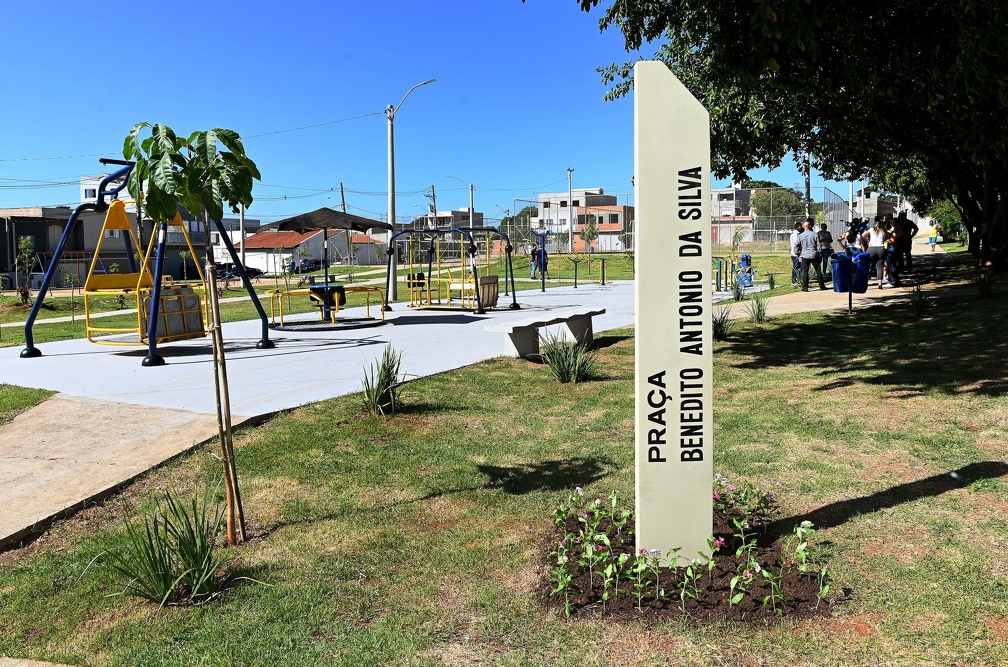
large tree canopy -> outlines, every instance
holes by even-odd
[[[759,166],[776,167],[787,154],[811,155],[812,165],[834,179],[871,177],[874,183],[896,188],[922,209],[951,196],[969,228],[971,247],[979,258],[1004,263],[1008,258],[1008,82],[1008,16],[997,0],[893,0],[883,3],[858,0],[815,2],[808,0],[713,0],[689,3],[677,0],[614,0],[600,20],[601,29],[619,28],[630,51],[650,42],[658,43],[656,57],[664,61],[711,113],[713,169],[717,177],[742,179],[747,171]],[[630,91],[633,62],[603,67],[603,79],[612,85],[608,97],[618,97]],[[604,0],[577,0],[585,12]]]

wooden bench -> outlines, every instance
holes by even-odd
[[[542,312],[537,317],[519,321],[484,326],[484,332],[507,334],[505,348],[505,355],[529,358],[540,353],[540,342],[539,329],[547,326],[562,325],[560,339],[571,340],[586,344],[590,343],[593,338],[592,317],[607,312],[603,307],[599,309],[571,309]]]

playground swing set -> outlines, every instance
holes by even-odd
[[[117,232],[139,249],[141,244],[126,213],[124,201],[114,199],[109,206],[92,262],[83,286],[86,334],[89,342],[107,345],[134,346],[147,344],[149,332],[148,326],[154,281],[151,262],[157,247],[157,239],[153,234],[137,268],[132,253],[127,256],[130,272],[110,272],[98,269],[102,246],[106,239],[114,236],[108,232]],[[206,296],[207,282],[202,270],[197,263],[198,283],[172,283],[165,280],[161,290],[157,321],[154,329],[158,344],[203,337],[207,334],[204,323],[210,320]],[[117,327],[99,326],[92,316],[91,299],[104,296],[115,296],[124,300],[133,296],[136,303],[137,325],[130,327]],[[191,256],[197,256],[181,215],[177,214],[167,228],[182,234]],[[126,242],[127,253],[132,245]]]
[[[495,237],[499,237],[505,251],[504,278],[505,293],[513,295],[509,309],[519,309],[515,293],[512,259],[513,248],[507,234],[493,228],[467,227],[457,228],[405,230],[392,235],[389,245],[389,275],[395,275],[394,257],[395,239],[405,235],[407,242],[407,271],[405,283],[409,293],[409,307],[419,309],[466,310],[483,314],[486,308],[496,308],[499,297],[500,276],[490,273],[490,251]],[[479,275],[477,259],[480,240],[487,250],[484,276]],[[426,270],[419,260],[425,244],[427,257]]]
[[[178,212],[169,224],[161,223],[151,237],[138,267],[132,250],[142,248],[137,233],[125,210],[125,202],[115,198],[125,187],[134,163],[119,160],[101,159],[103,165],[117,165],[121,168],[101,180],[95,202],[82,203],[72,213],[50,261],[25,325],[26,346],[20,353],[21,359],[43,356],[34,343],[33,326],[81,214],[88,210],[107,213],[84,285],[85,321],[88,340],[94,343],[125,346],[148,346],[148,353],[141,363],[144,367],[164,365],[164,360],[157,352],[157,345],[207,336],[204,322],[209,320],[206,277],[198,266],[199,283],[175,283],[171,277],[162,275],[168,230],[181,232],[190,253],[196,256],[187,227]],[[101,327],[94,323],[90,300],[98,296],[135,297],[137,317],[136,326],[123,328]],[[256,349],[269,349],[275,346],[269,339],[267,316],[227,234],[219,221],[213,221],[259,315],[262,326],[262,337],[256,344]],[[118,236],[123,240],[128,272],[108,272],[100,260],[101,249],[106,238]]]

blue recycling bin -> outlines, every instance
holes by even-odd
[[[832,276],[833,291],[840,293],[846,293],[851,291],[854,269],[853,258],[847,255],[836,254],[830,260],[830,265]]]
[[[855,276],[853,290],[856,293],[863,293],[867,292],[869,282],[870,264],[870,254],[866,252],[861,252],[853,260],[855,271]]]
[[[752,266],[751,254],[741,254],[740,257],[739,266],[743,268],[748,268]]]

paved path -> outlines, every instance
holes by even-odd
[[[216,435],[216,409],[210,341],[205,338],[159,347],[167,363],[162,367],[142,368],[141,363],[147,349],[94,345],[82,339],[38,344],[42,358],[19,359],[20,347],[0,348],[0,382],[57,391],[57,396],[19,415],[13,422],[0,426],[0,544],[15,544],[37,524],[105,494],[156,464]],[[502,294],[500,308],[481,316],[465,311],[415,311],[398,304],[384,326],[334,332],[269,332],[276,349],[257,350],[262,325],[258,320],[224,324],[232,412],[236,423],[359,391],[364,370],[379,358],[388,343],[403,354],[403,370],[414,377],[438,373],[501,355],[505,350],[505,335],[483,332],[484,325],[526,318],[533,313],[575,306],[602,307],[608,312],[594,319],[597,331],[634,324],[634,293],[632,281],[613,285],[520,292],[520,310],[509,310]],[[363,308],[341,310],[346,317],[363,316]]]

